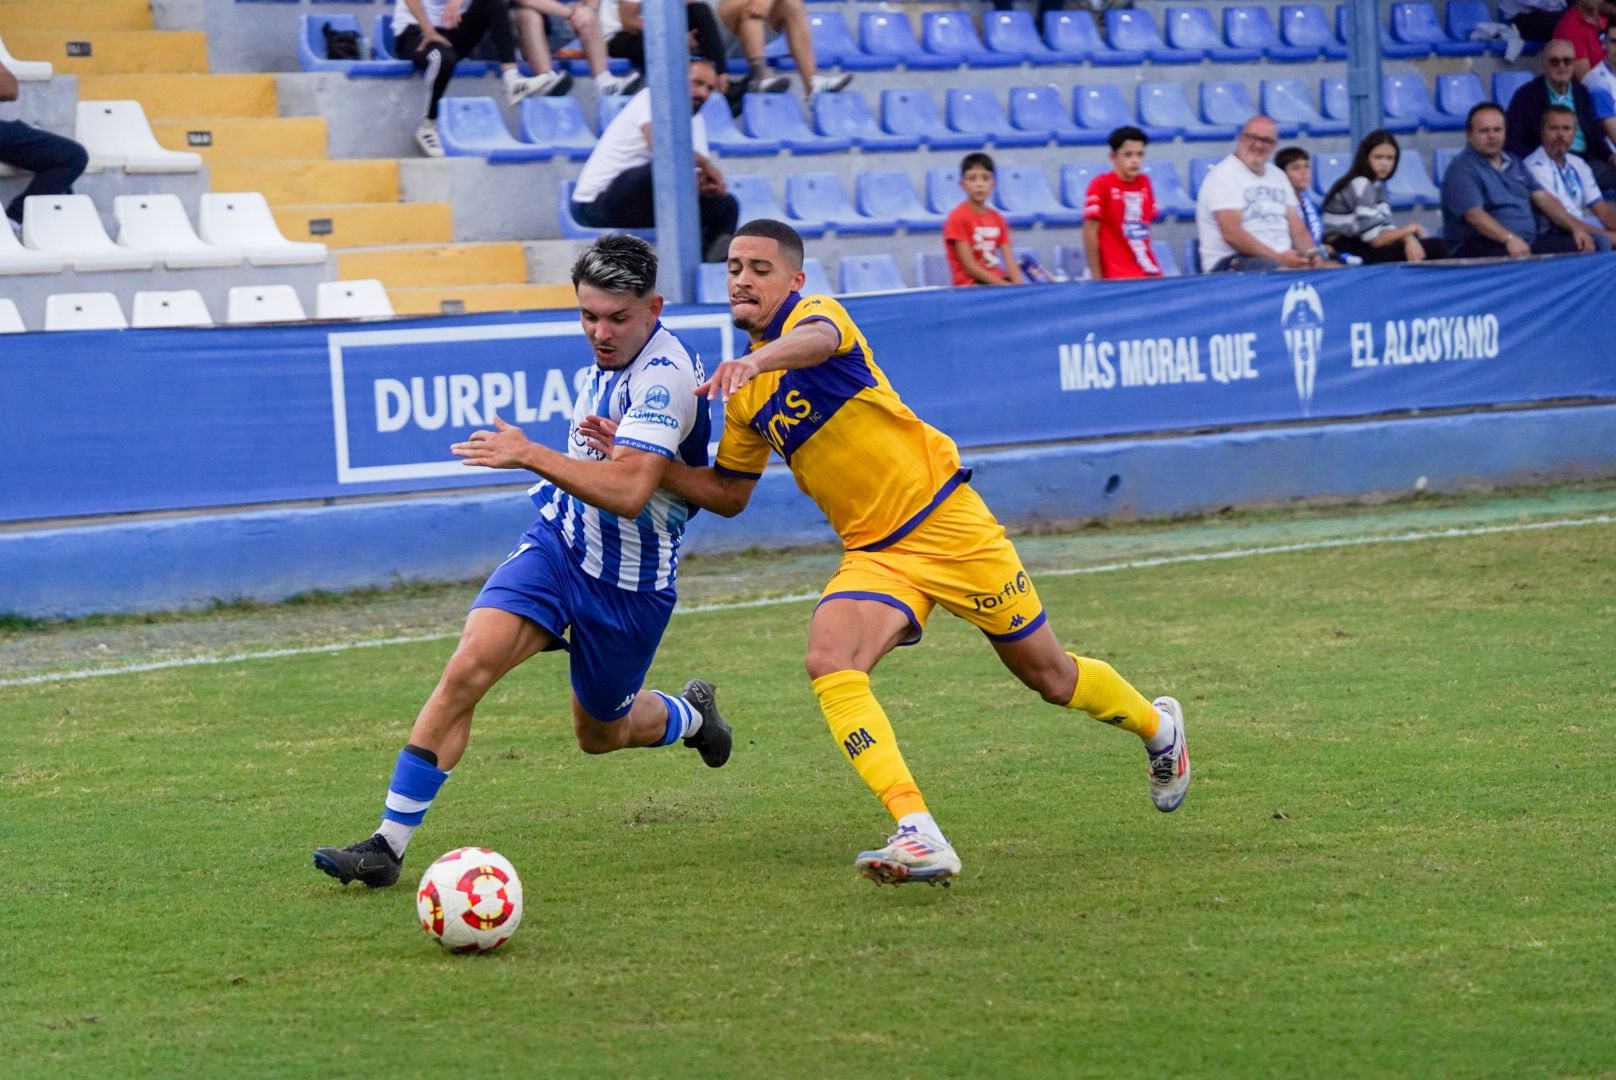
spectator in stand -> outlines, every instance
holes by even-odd
[[[7,205],[5,212],[12,228],[20,234],[25,200],[28,196],[70,194],[74,183],[84,171],[88,162],[88,154],[84,147],[75,141],[32,126],[20,120],[0,120],[0,162],[34,174],[26,188]],[[0,102],[17,101],[20,91],[18,80],[10,70],[0,63]]]
[[[1003,215],[989,203],[996,181],[995,163],[987,153],[971,152],[961,160],[959,184],[967,197],[948,214],[942,230],[953,286],[981,285],[998,286],[1023,283],[1023,277],[1012,249],[1010,227]]]
[[[1085,258],[1091,279],[1160,277],[1164,274],[1151,249],[1150,225],[1157,213],[1151,181],[1141,172],[1149,137],[1138,127],[1126,126],[1113,130],[1108,137],[1109,157],[1114,171],[1094,177],[1089,186],[1085,197],[1083,233]]]
[[[1568,152],[1576,124],[1575,113],[1561,106],[1552,105],[1544,113],[1541,145],[1524,162],[1526,169],[1541,187],[1555,197],[1571,216],[1589,225],[1596,250],[1611,251],[1611,241],[1616,238],[1616,212],[1602,195],[1586,163]]]
[[[1417,222],[1395,226],[1386,194],[1386,182],[1396,170],[1401,152],[1394,135],[1383,129],[1376,129],[1363,138],[1346,173],[1330,187],[1323,204],[1324,233],[1338,252],[1360,258],[1364,263],[1416,262],[1447,257],[1447,247],[1441,238],[1427,237],[1423,226]]]
[[[550,72],[553,65],[551,34],[555,34],[560,47],[575,37],[589,66],[597,96],[632,94],[640,86],[641,78],[637,71],[621,77],[610,74],[604,37],[597,12],[597,0],[511,0],[511,17],[523,57],[535,73]]]
[[[649,89],[641,89],[606,127],[575,183],[571,207],[575,219],[593,228],[649,228],[655,225],[652,153],[651,99]],[[723,174],[711,160],[701,105],[717,90],[717,74],[710,60],[693,57],[689,65],[692,108],[691,134],[696,163],[702,250],[707,261],[722,260],[738,221],[739,207],[735,197],[729,194]]]
[[[1616,34],[1608,34],[1603,43],[1604,59],[1592,67],[1582,80],[1582,85],[1590,91],[1595,114],[1602,126],[1607,143],[1616,148]]]
[[[764,59],[764,48],[768,30],[785,34],[788,48],[803,83],[805,95],[810,98],[816,93],[841,91],[852,81],[852,74],[843,72],[833,76],[819,74],[814,53],[810,25],[803,0],[718,0],[717,8],[719,17],[725,26],[740,42],[750,68],[753,90],[762,88],[768,77]]]
[[[1499,0],[1497,7],[1499,20],[1515,26],[1525,41],[1544,42],[1550,40],[1562,15],[1568,7],[1567,0]]]
[[[1290,182],[1297,199],[1297,209],[1314,247],[1318,249],[1326,260],[1335,260],[1336,253],[1325,241],[1325,232],[1321,211],[1312,194],[1313,183],[1311,157],[1305,149],[1294,145],[1282,149],[1275,155],[1274,162]]]
[[[750,89],[755,92],[783,92],[789,88],[789,78],[778,75],[757,86],[749,86],[745,80],[730,80],[727,71],[727,47],[713,7],[704,0],[690,0],[685,5],[689,44],[692,54],[709,60],[717,71],[719,92],[725,96],[733,113],[739,116],[742,95]],[[598,0],[598,15],[610,57],[626,59],[636,71],[643,72],[645,66],[643,9],[640,0]]]
[[[1545,75],[1521,86],[1515,93],[1508,107],[1506,123],[1507,136],[1505,148],[1512,156],[1523,159],[1540,145],[1543,112],[1551,104],[1559,104],[1573,109],[1579,120],[1571,151],[1588,162],[1601,189],[1607,193],[1616,191],[1616,160],[1604,138],[1604,127],[1597,117],[1590,91],[1570,76],[1576,58],[1573,46],[1565,40],[1552,40],[1543,50]]]
[[[1248,120],[1238,135],[1235,150],[1212,168],[1203,180],[1197,196],[1196,222],[1202,264],[1208,271],[1296,269],[1323,266],[1323,253],[1310,238],[1300,216],[1292,184],[1270,159],[1277,145],[1277,129],[1272,119],[1260,114]]]
[[[1594,243],[1586,227],[1567,212],[1557,199],[1537,183],[1519,159],[1505,149],[1505,125],[1502,110],[1493,102],[1474,105],[1467,117],[1466,146],[1447,167],[1442,184],[1442,209],[1445,238],[1453,258],[1510,257],[1594,250]],[[1548,218],[1553,227],[1539,230],[1535,210]]]
[[[572,80],[549,71],[525,79],[517,70],[514,35],[507,0],[397,0],[392,23],[397,54],[425,71],[429,103],[414,138],[427,157],[445,156],[436,129],[439,104],[459,60],[472,52],[486,36],[490,39],[501,68],[507,103],[512,105],[529,95],[565,93]]]
[[[1575,56],[1572,78],[1582,80],[1594,66],[1604,60],[1604,47],[1602,39],[1608,25],[1608,19],[1600,13],[1601,0],[1577,0],[1566,9],[1557,23],[1552,36],[1553,40],[1563,40],[1572,44]]]

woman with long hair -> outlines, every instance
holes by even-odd
[[[1415,262],[1446,257],[1446,244],[1439,238],[1426,236],[1423,226],[1416,222],[1395,226],[1386,194],[1386,181],[1396,171],[1401,151],[1393,134],[1378,128],[1362,138],[1348,171],[1328,191],[1323,206],[1323,223],[1327,241],[1339,252],[1358,256],[1368,263],[1407,261]]]

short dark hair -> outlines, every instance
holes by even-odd
[[[1496,102],[1484,101],[1476,104],[1469,109],[1466,118],[1465,130],[1469,132],[1473,126],[1474,118],[1483,111],[1494,111],[1504,116],[1504,108]]]
[[[996,174],[996,168],[993,159],[985,152],[977,151],[966,154],[962,159],[959,168],[961,176],[972,168],[983,168],[991,174]]]
[[[1303,147],[1292,145],[1279,150],[1274,157],[1274,164],[1282,170],[1299,161],[1311,161],[1310,154]]]
[[[1120,150],[1127,141],[1136,141],[1148,146],[1149,139],[1145,131],[1135,126],[1121,126],[1111,131],[1108,137],[1108,143],[1110,150],[1115,151]]]
[[[658,259],[654,248],[644,240],[628,233],[616,233],[600,237],[579,255],[572,268],[571,279],[575,289],[584,281],[603,291],[617,293],[631,293],[642,300],[651,295],[656,287],[658,272]]]
[[[1556,104],[1550,104],[1544,107],[1543,115],[1540,121],[1540,126],[1547,121],[1551,115],[1561,115],[1568,116],[1575,120],[1577,119],[1577,115],[1574,109],[1564,105]]]
[[[793,227],[779,220],[763,218],[747,222],[738,228],[732,236],[736,237],[751,236],[775,240],[779,246],[781,252],[793,269],[801,269],[804,258],[804,248],[801,236]]]

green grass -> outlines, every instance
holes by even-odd
[[[1616,1076],[1616,948],[1609,934],[1616,831],[1605,799],[1616,743],[1610,720],[1616,648],[1616,529],[1605,525],[1040,578],[1056,630],[1071,647],[1108,658],[1147,693],[1175,692],[1186,706],[1197,778],[1184,808],[1169,817],[1150,809],[1137,742],[1019,690],[975,632],[939,613],[921,646],[891,656],[875,679],[915,773],[966,863],[954,889],[876,889],[850,872],[851,855],[889,830],[879,806],[835,753],[801,671],[808,603],[679,616],[652,673],[653,686],[712,677],[738,736],[732,764],[710,773],[683,749],[583,757],[569,736],[564,662],[540,656],[499,687],[482,708],[471,748],[417,837],[401,889],[342,889],[308,865],[311,846],[358,839],[374,824],[395,751],[450,647],[440,642],[0,689],[0,909],[8,913],[0,981],[0,1074],[28,1076],[230,1075],[815,1076]],[[468,842],[498,847],[524,874],[526,921],[504,950],[481,958],[445,955],[416,928],[410,887],[430,856]]]

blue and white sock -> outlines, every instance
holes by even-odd
[[[653,746],[668,746],[679,739],[691,737],[699,731],[702,723],[702,716],[690,703],[681,697],[674,697],[658,691],[650,691],[663,702],[668,711],[667,729],[662,739]]]
[[[400,752],[389,787],[381,824],[377,831],[385,838],[397,857],[402,858],[410,840],[449,773],[436,767],[436,755],[431,751],[410,745]]]

